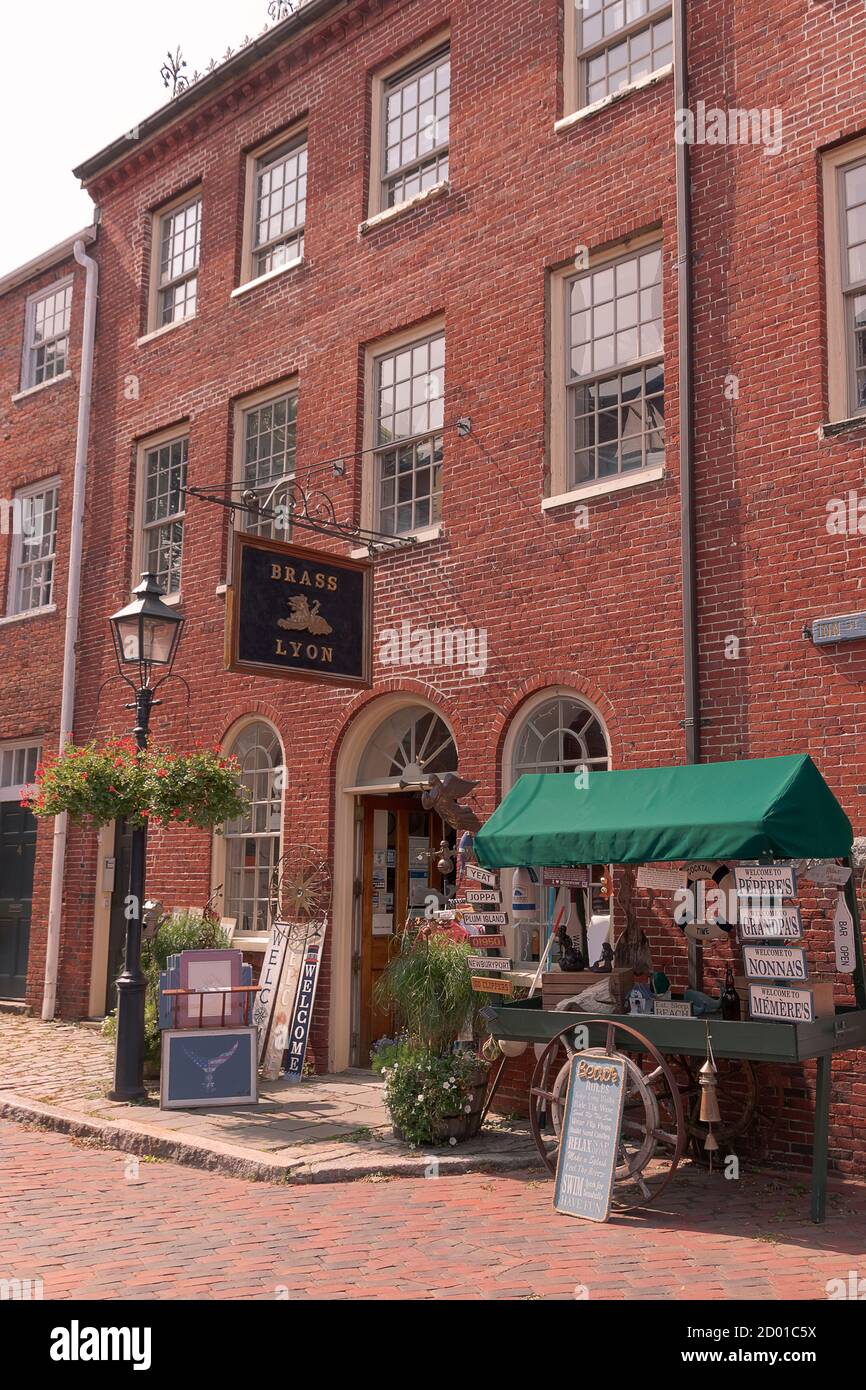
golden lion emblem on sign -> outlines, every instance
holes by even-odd
[[[320,604],[317,599],[311,606],[305,596],[295,595],[288,600],[291,612],[290,617],[277,620],[277,624],[281,629],[305,631],[318,635],[331,635],[334,629],[319,613]]]

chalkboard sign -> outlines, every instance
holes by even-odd
[[[626,1061],[623,1057],[609,1055],[600,1049],[576,1054],[571,1060],[568,1087],[555,1182],[554,1205],[558,1212],[599,1222],[608,1220],[624,1101]]]

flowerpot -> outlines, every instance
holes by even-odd
[[[477,1136],[481,1128],[483,1108],[487,1088],[488,1072],[480,1068],[476,1074],[477,1079],[463,1104],[463,1108],[453,1115],[444,1116],[434,1129],[434,1142],[448,1142],[453,1138],[459,1143]]]

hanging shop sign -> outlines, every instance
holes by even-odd
[[[779,900],[796,896],[797,891],[795,870],[793,865],[760,865],[758,866],[737,866],[734,871],[737,894],[739,898],[771,898]]]
[[[857,640],[866,637],[866,611],[825,618],[813,619],[811,627],[811,638],[814,645],[821,646],[839,642]]]
[[[368,688],[372,682],[372,569],[370,564],[257,537],[236,534],[231,587],[228,596],[225,665],[231,671]]]
[[[799,908],[750,908],[741,904],[739,911],[739,932],[741,941],[756,940],[779,937],[794,940],[800,938],[802,933],[801,913]]]
[[[742,954],[746,976],[752,980],[803,981],[808,977],[806,952],[802,948],[785,946],[748,945],[743,945]]]
[[[498,876],[495,871],[487,870],[476,864],[468,862],[465,866],[465,874],[466,878],[472,881],[491,888],[498,888]]]
[[[556,1211],[599,1222],[608,1220],[623,1111],[625,1084],[625,1058],[602,1053],[579,1053],[571,1059],[567,1095],[555,1181],[554,1204]]]
[[[319,927],[314,928],[306,943],[288,1040],[288,1061],[285,1075],[287,1080],[297,1082],[301,1080],[310,1031],[314,1004],[323,953],[327,921],[323,920]]]

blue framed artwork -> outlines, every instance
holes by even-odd
[[[210,1107],[257,1103],[257,1045],[258,1031],[256,1027],[228,1027],[213,1029],[165,1029],[162,1034],[162,1055],[160,1109]]]

